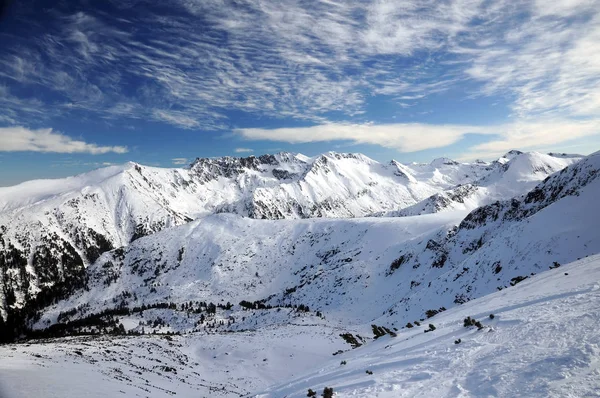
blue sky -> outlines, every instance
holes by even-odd
[[[511,149],[589,153],[600,149],[600,0],[496,0],[345,1],[331,0],[185,0],[27,1],[13,1],[0,21],[0,187],[29,179],[71,175],[105,165],[130,161],[163,166],[186,165],[196,157],[241,156],[286,150],[312,155],[327,151],[362,152],[378,160],[427,161],[443,155],[461,160],[492,159]]]

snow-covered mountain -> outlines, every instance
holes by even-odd
[[[33,181],[0,190],[0,275],[2,283],[0,312],[36,300],[45,305],[86,284],[86,267],[95,262],[102,253],[129,244],[139,238],[216,213],[232,213],[259,219],[330,217],[342,218],[368,215],[394,209],[406,209],[406,213],[429,213],[448,209],[470,210],[480,204],[526,192],[536,181],[580,159],[572,156],[554,156],[512,151],[492,164],[483,163],[463,164],[442,157],[428,164],[403,165],[395,161],[383,165],[360,154],[327,153],[313,158],[287,153],[244,158],[197,159],[188,169],[161,169],[131,163],[106,168],[66,179]]]
[[[578,341],[565,326],[577,321],[595,330],[599,317],[595,307],[600,239],[597,199],[600,194],[600,152],[583,158],[568,155],[552,156],[512,151],[496,162],[464,165],[442,158],[430,164],[380,164],[358,155],[329,154],[314,158],[285,154],[257,158],[198,160],[188,169],[156,169],[132,164],[67,179],[70,187],[25,185],[6,189],[3,201],[5,226],[0,231],[4,313],[28,322],[30,337],[101,334],[101,338],[69,337],[35,348],[14,346],[11,363],[0,367],[14,376],[0,380],[18,392],[19,369],[30,369],[32,361],[47,366],[52,363],[70,371],[78,363],[82,382],[73,394],[84,393],[98,371],[104,375],[98,394],[143,392],[147,395],[297,397],[329,385],[341,396],[415,396],[422,390],[447,395],[514,395],[524,381],[532,396],[586,395],[598,390],[594,378],[597,339],[591,333],[580,333]],[[400,194],[418,186],[438,191],[471,187],[476,195],[487,189],[498,196],[481,196],[489,204],[476,208],[453,206],[410,217],[344,218],[344,213],[310,219],[285,203],[316,203],[326,186],[334,187],[344,206],[322,208],[324,212],[344,209],[371,214],[363,199],[380,197],[385,206],[399,206]],[[75,203],[71,214],[62,203],[96,193],[97,209]],[[476,332],[461,325],[469,315],[497,334]],[[368,193],[357,195],[341,188],[376,181]],[[564,372],[577,376],[579,383],[548,384]],[[103,239],[84,229],[88,235],[76,235],[88,221],[95,228],[104,228]],[[560,347],[535,350],[541,338],[561,340]],[[257,191],[272,213],[253,213]],[[108,218],[116,203],[136,203],[114,217]],[[114,185],[126,192],[123,202],[114,201]],[[461,358],[469,361],[463,372],[440,371],[458,367]],[[563,367],[547,367],[554,357],[566,358]],[[559,319],[548,314],[565,312],[571,306],[578,311]],[[514,366],[495,366],[499,354]],[[84,237],[96,237],[86,250],[81,243]],[[56,235],[36,241],[49,227]],[[42,288],[35,301],[24,294]],[[542,377],[533,367],[537,364],[549,374]],[[489,374],[477,373],[482,365],[488,366]],[[38,374],[59,379],[59,372]],[[386,198],[393,186],[399,196]],[[116,358],[123,364],[117,368],[110,365]],[[525,379],[517,378],[520,372],[531,374]],[[6,214],[23,217],[14,222]],[[184,182],[172,184],[177,174]],[[484,319],[490,312],[500,317]]]
[[[0,275],[3,287],[0,295],[9,296],[8,304],[4,303],[0,307],[19,305],[32,300],[41,290],[56,289],[49,296],[59,295],[83,285],[83,270],[104,252],[126,245],[142,236],[185,223],[197,218],[216,213],[233,213],[248,217],[269,219],[323,217],[353,217],[410,206],[435,193],[456,185],[468,183],[489,173],[488,166],[481,164],[461,164],[445,159],[438,159],[430,165],[403,165],[394,161],[383,165],[360,154],[340,154],[331,152],[313,158],[287,153],[244,158],[198,159],[187,169],[168,169],[149,167],[133,163],[109,167],[66,179],[31,181],[12,187],[0,188]],[[65,286],[54,288],[58,282]]]
[[[121,307],[132,308],[156,303],[200,301],[235,304],[216,317],[217,323],[231,316],[237,319],[246,309],[236,305],[242,301],[257,302],[276,308],[288,306],[306,306],[313,312],[326,312],[329,319],[349,324],[380,321],[397,326],[424,317],[427,311],[457,305],[506,287],[552,266],[596,253],[600,247],[600,233],[596,227],[600,217],[596,209],[596,199],[600,193],[600,156],[591,156],[543,181],[526,195],[479,208],[471,213],[456,211],[415,217],[336,220],[257,220],[224,214],[211,216],[137,240],[127,247],[104,254],[87,271],[88,287],[46,311],[37,326],[41,328],[54,324],[62,313],[71,314],[68,319],[78,319]],[[198,330],[200,314],[192,315],[177,310],[170,313],[170,331]],[[247,317],[247,322],[225,323],[223,329],[257,328],[257,318]],[[282,315],[271,322],[287,323],[291,319]]]
[[[478,207],[500,200],[505,200],[522,194],[530,190],[538,183],[550,175],[578,161],[583,157],[578,155],[554,154],[543,154],[534,152],[526,153],[518,151],[511,151],[489,165],[489,172],[482,177],[470,183],[462,184],[435,194],[428,198],[411,206],[395,211],[379,213],[378,216],[393,216],[398,217],[437,213],[442,211],[459,210],[472,210]]]

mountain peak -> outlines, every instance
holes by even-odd
[[[347,153],[331,151],[324,153],[316,158],[326,157],[339,160],[344,159],[353,159],[368,163],[376,162],[374,160],[361,153]]]
[[[522,154],[525,153],[519,150],[510,150],[501,157],[510,160]]]
[[[432,166],[436,167],[440,167],[450,165],[456,165],[460,164],[456,161],[452,159],[445,157],[441,157],[433,160],[430,164]]]

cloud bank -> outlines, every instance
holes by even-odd
[[[100,146],[95,144],[73,139],[49,128],[45,129],[32,130],[22,127],[13,127],[9,128],[0,128],[0,152],[16,152],[21,151],[44,152],[67,153],[86,153],[96,155],[100,154],[113,153],[122,154],[128,152],[127,148],[123,146]]]
[[[595,135],[600,132],[600,120],[575,121],[559,119],[553,119],[540,122],[519,122],[492,126],[470,125],[438,125],[417,123],[403,124],[346,124],[334,123],[296,128],[262,129],[254,128],[236,129],[235,133],[248,140],[261,140],[287,142],[292,144],[343,140],[356,144],[371,144],[395,149],[401,152],[413,152],[444,147],[454,144],[464,139],[467,134],[489,135],[489,141],[469,148],[463,157],[469,159],[495,157],[511,149],[531,149]]]

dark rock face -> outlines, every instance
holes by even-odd
[[[200,158],[195,160],[191,167],[192,171],[196,172],[196,175],[201,182],[207,182],[222,177],[230,178],[238,175],[242,173],[247,169],[258,170],[259,161],[255,157],[241,158],[234,158],[227,157],[223,158],[215,159]]]
[[[276,166],[280,164],[276,156],[271,154],[267,154],[257,157],[253,156],[237,158],[233,157],[209,158],[198,158],[191,164],[191,170],[195,172],[201,183],[205,183],[220,177],[231,178],[247,172],[248,170],[261,171],[261,166]],[[273,175],[277,178],[282,179],[290,178],[281,173],[277,175],[274,169]],[[284,158],[292,158],[284,154],[279,154]],[[280,172],[284,172],[284,170],[277,170]]]
[[[296,175],[298,174],[292,173],[288,172],[290,171],[278,169],[273,169],[272,173],[274,177],[278,179],[279,180],[285,180],[292,179],[298,176]]]

